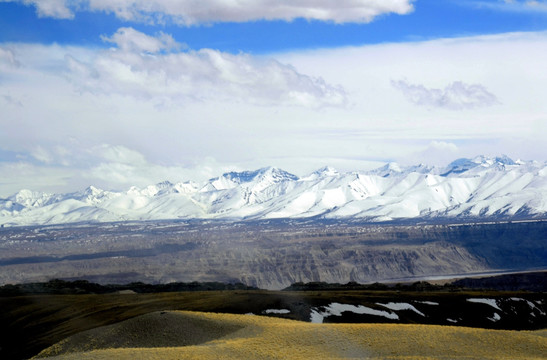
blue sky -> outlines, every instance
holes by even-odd
[[[369,169],[391,160],[407,164],[424,162],[441,167],[457,157],[506,154],[514,158],[547,161],[547,104],[547,1],[487,0],[284,1],[162,0],[0,0],[0,196],[8,196],[22,188],[49,192],[74,191],[89,185],[118,189],[164,181],[202,180],[225,172],[274,165],[302,176],[327,164],[344,171]]]
[[[130,26],[144,33],[151,34],[161,31],[171,34],[191,48],[214,48],[222,51],[235,52],[265,53],[307,48],[319,48],[423,40],[445,37],[455,37],[523,31],[540,31],[546,29],[547,11],[512,11],[483,6],[479,1],[453,0],[420,0],[414,2],[414,10],[409,15],[385,14],[366,24],[352,23],[334,24],[330,22],[298,18],[289,22],[281,20],[268,21],[258,20],[247,22],[219,22],[184,26],[168,21],[164,24],[147,24],[140,21],[124,21],[109,13],[93,11],[76,12],[71,20],[37,16],[36,7],[15,2],[0,2],[0,42],[22,42],[51,43],[105,47],[109,45],[101,41],[101,35],[114,33],[118,28]],[[489,0],[491,4],[501,3],[497,0]]]

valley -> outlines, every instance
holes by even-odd
[[[465,223],[455,224],[435,222],[415,223],[367,223],[356,220],[300,219],[278,219],[236,222],[204,220],[78,224],[6,228],[0,229],[0,284],[46,281],[53,279],[83,279],[104,284],[133,282],[160,283],[202,281],[218,281],[228,283],[239,283],[264,289],[278,290],[297,282],[360,283],[385,282],[408,282],[438,277],[464,277],[469,275],[543,269],[547,268],[547,221]]]

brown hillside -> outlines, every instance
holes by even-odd
[[[544,331],[534,332],[521,332],[424,325],[364,324],[313,324],[283,319],[258,316],[186,312],[156,312],[141,317],[73,336],[43,351],[37,358],[54,355],[51,359],[186,359],[241,359],[245,358],[262,359],[314,359],[358,358],[381,359],[544,359],[547,352],[547,339]],[[169,343],[164,347],[148,347],[162,343]],[[131,344],[126,348],[118,348],[124,344]],[[166,327],[160,326],[164,319]],[[176,343],[177,333],[181,339]],[[79,349],[86,352],[73,352]],[[114,339],[117,334],[121,339]]]

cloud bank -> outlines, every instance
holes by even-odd
[[[112,13],[120,19],[127,21],[140,21],[150,23],[163,23],[169,20],[179,25],[188,26],[204,23],[221,22],[243,22],[261,20],[276,20],[291,21],[298,18],[310,20],[328,21],[336,23],[368,23],[378,16],[391,13],[402,14],[410,13],[413,9],[413,0],[339,0],[335,1],[311,0],[248,0],[236,1],[214,0],[181,0],[177,1],[167,0],[0,0],[6,2],[16,2],[35,6],[38,16],[65,19],[73,18],[78,11],[96,11]]]
[[[317,108],[327,106],[343,106],[346,102],[346,94],[341,87],[328,84],[319,77],[312,77],[299,73],[292,67],[270,58],[261,58],[242,53],[234,55],[211,49],[178,51],[183,45],[176,42],[171,36],[160,33],[154,38],[131,28],[121,28],[112,36],[103,39],[116,45],[112,49],[98,53],[92,61],[80,60],[70,55],[65,56],[69,71],[67,75],[71,81],[83,91],[108,94],[116,93],[140,98],[173,101],[188,99],[200,101],[210,99],[226,101],[242,101],[262,105],[290,105]]]
[[[468,84],[458,81],[452,83],[448,85],[443,89],[427,88],[422,85],[411,84],[404,80],[391,81],[393,86],[402,92],[409,101],[417,105],[431,107],[443,108],[451,110],[459,110],[490,106],[498,103],[496,96],[491,93],[483,86],[479,84]]]
[[[173,182],[217,176],[227,169],[249,170],[271,165],[302,176],[328,164],[342,172],[365,169],[368,163],[394,161],[444,163],[455,158],[506,153],[513,158],[545,160],[547,146],[545,141],[547,73],[541,71],[547,61],[547,33],[527,33],[440,40],[407,44],[401,43],[276,54],[276,60],[244,54],[228,54],[208,49],[191,51],[170,36],[160,32],[151,36],[127,27],[102,37],[113,48],[107,49],[51,44],[1,44],[0,77],[0,197],[10,195],[22,188],[58,192],[76,191],[92,184],[101,188],[120,189],[168,180]],[[324,106],[335,99],[322,95],[322,85],[339,95],[334,84],[343,84],[350,106]],[[492,93],[504,103],[488,107],[475,96],[471,84],[479,84],[476,93]],[[401,89],[391,83],[392,79],[409,79],[395,83],[418,93],[416,98],[430,105],[417,106],[405,98]],[[300,92],[322,108],[313,108],[290,94]],[[454,79],[465,81],[459,85],[464,101],[454,95]],[[447,107],[476,106],[465,111],[445,111]],[[173,102],[172,106],[158,107],[158,98]]]
[[[11,50],[0,47],[0,68],[3,67],[15,67],[19,66],[19,62],[15,57],[15,56]]]
[[[91,185],[112,189],[126,189],[132,186],[144,187],[149,185],[167,180],[173,182],[186,181],[190,180],[203,181],[229,171],[240,171],[244,169],[233,165],[220,164],[214,158],[208,157],[204,158],[198,163],[184,167],[161,164],[149,160],[140,152],[122,145],[103,144],[88,147],[82,146],[73,152],[62,146],[36,146],[30,153],[31,158],[22,158],[16,162],[10,162],[0,161],[0,173],[3,174],[0,184],[0,198],[10,196],[22,189],[35,189],[37,179],[42,183],[41,188],[49,192],[62,192],[67,188],[79,190]]]

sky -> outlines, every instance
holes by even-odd
[[[301,177],[328,164],[342,172],[373,169],[389,162],[443,166],[460,157],[507,155],[515,159],[547,161],[547,1],[513,0],[239,0],[0,0],[0,197],[7,197],[22,189],[59,193],[81,190],[90,185],[105,189],[125,190],[132,186],[142,187],[162,181],[203,181],[229,171],[243,171],[274,165]]]

